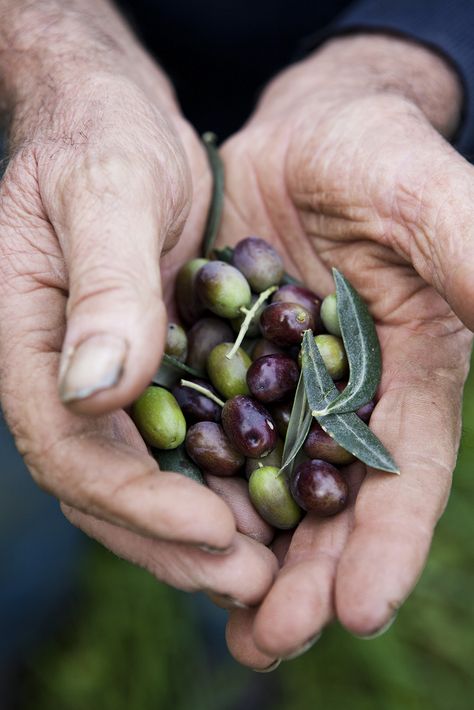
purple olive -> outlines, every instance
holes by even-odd
[[[274,294],[272,298],[272,303],[285,302],[296,303],[309,311],[313,318],[314,326],[313,331],[315,334],[321,332],[322,326],[320,315],[321,305],[321,299],[312,291],[304,287],[292,284],[288,284],[279,288]]]
[[[338,470],[331,464],[317,459],[304,462],[295,469],[291,477],[290,488],[293,497],[300,507],[307,511],[322,516],[329,516],[337,514],[347,506],[349,492],[347,483]]]
[[[261,337],[255,344],[252,351],[251,356],[254,361],[261,357],[272,354],[282,354],[283,350],[273,343]]]
[[[341,446],[326,432],[322,428],[317,422],[314,422],[304,444],[304,453],[311,459],[321,459],[332,464],[341,465],[346,465],[356,460],[355,456]]]
[[[205,311],[205,307],[199,298],[196,291],[196,277],[198,272],[209,260],[201,258],[196,258],[185,263],[180,269],[177,275],[175,285],[175,294],[177,306],[182,319],[188,324],[194,323]]]
[[[227,322],[217,317],[207,317],[196,321],[188,333],[188,351],[187,364],[200,372],[205,372],[206,370],[208,356],[215,346],[223,342],[232,342],[234,337],[233,330]]]
[[[221,426],[214,422],[205,421],[197,423],[190,427],[187,433],[185,444],[186,450],[188,454],[201,470],[217,476],[231,476],[236,474],[245,462],[245,457],[235,449],[225,434]]]
[[[283,354],[272,354],[255,360],[247,371],[247,384],[252,395],[262,402],[267,403],[278,401],[283,399],[292,393],[296,388],[299,377],[299,369],[295,361],[288,356]]]
[[[178,384],[171,390],[182,411],[188,423],[192,424],[201,421],[207,421],[220,422],[221,416],[221,407],[215,402],[208,397],[189,387]],[[190,378],[191,381],[209,390],[214,394],[218,394],[209,382],[205,380],[197,378]]]
[[[244,275],[254,291],[258,294],[271,286],[279,284],[284,274],[283,262],[277,251],[269,244],[262,239],[257,237],[249,237],[242,240],[235,246],[232,259],[232,264]]]
[[[280,436],[284,439],[286,436],[289,421],[291,414],[293,404],[293,400],[288,400],[276,403],[270,407],[270,411],[278,432]]]
[[[262,334],[266,339],[282,347],[299,344],[306,329],[314,329],[314,320],[311,314],[304,308],[298,304],[285,302],[273,303],[266,307],[261,316],[260,323]]]
[[[277,441],[277,433],[275,425],[269,413],[260,403],[245,395],[238,395],[226,401],[222,411],[222,424],[225,432],[235,448],[245,456],[254,458],[263,457],[270,453],[275,448]]]

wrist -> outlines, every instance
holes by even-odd
[[[433,126],[448,138],[454,134],[459,124],[463,98],[461,82],[454,68],[441,56],[426,47],[404,39],[382,34],[359,34],[334,38],[328,41],[307,59],[290,67],[272,81],[263,94],[257,112],[281,111],[285,102],[288,106],[313,94],[328,101],[351,100],[369,96],[395,96],[416,106]]]

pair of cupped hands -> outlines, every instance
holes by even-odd
[[[284,71],[269,84],[247,124],[220,149],[226,176],[224,212],[217,244],[232,244],[253,233],[271,242],[284,257],[286,270],[322,296],[333,290],[331,266],[341,270],[366,300],[375,319],[383,353],[383,376],[370,426],[399,464],[400,477],[370,470],[357,463],[347,468],[352,504],[333,520],[306,516],[295,531],[272,534],[250,505],[243,480],[210,478],[208,488],[173,472],[160,472],[125,409],[149,383],[161,360],[168,319],[173,319],[173,282],[179,266],[199,253],[213,181],[201,140],[182,116],[171,94],[165,99],[129,76],[110,70],[67,79],[48,106],[13,114],[11,157],[0,190],[0,360],[2,408],[35,482],[60,499],[65,517],[118,555],[146,568],[160,580],[186,591],[204,591],[229,610],[227,637],[230,652],[242,663],[260,671],[303,651],[334,617],[353,634],[368,637],[384,629],[414,586],[426,559],[434,527],[446,504],[459,441],[462,388],[468,368],[474,313],[474,168],[447,143],[458,122],[461,91],[442,59],[400,40],[359,37],[329,41],[316,54]],[[430,66],[419,101],[413,88],[392,80],[397,53]],[[374,68],[380,42],[394,55],[391,82],[381,82]],[[352,58],[365,57],[370,46],[374,48],[368,72]],[[439,84],[443,101],[430,103]]]

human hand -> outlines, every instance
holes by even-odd
[[[310,59],[293,66],[272,82],[248,124],[222,147],[226,171],[226,206],[221,231],[223,243],[233,243],[251,233],[271,241],[285,258],[287,270],[323,296],[334,289],[330,267],[339,267],[366,300],[375,319],[383,353],[383,374],[370,427],[393,455],[402,472],[399,477],[353,465],[346,469],[353,496],[348,510],[334,518],[320,519],[308,513],[293,534],[281,533],[272,546],[282,566],[274,585],[258,609],[232,611],[227,632],[229,648],[238,661],[261,669],[301,651],[335,615],[350,632],[367,637],[383,629],[411,591],[425,563],[434,527],[446,504],[460,436],[461,393],[468,368],[474,318],[473,265],[474,170],[439,134],[451,135],[458,121],[461,94],[454,75],[443,60],[423,49],[396,39],[354,37],[331,41]]]
[[[257,603],[271,582],[276,566],[270,550],[237,532],[234,517],[225,503],[208,489],[175,473],[161,473],[123,407],[140,394],[156,370],[162,353],[167,323],[165,299],[176,268],[198,251],[211,187],[206,158],[197,137],[181,116],[166,78],[144,53],[107,4],[78,1],[71,17],[60,6],[50,15],[28,3],[10,17],[11,39],[2,53],[5,98],[12,110],[10,159],[0,190],[0,347],[2,407],[23,457],[38,484],[61,500],[67,518],[119,554],[148,568],[160,579],[183,589],[203,589],[249,604]],[[8,54],[16,37],[22,46]],[[211,555],[202,549],[209,547],[224,554]],[[246,567],[249,577],[243,581],[241,569]],[[90,12],[80,21],[84,5]]]

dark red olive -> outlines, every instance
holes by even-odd
[[[301,463],[293,472],[290,483],[290,489],[293,497],[300,507],[307,511],[324,517],[334,515],[343,510],[347,506],[349,492],[347,483],[338,470],[331,464],[317,459]]]
[[[283,350],[273,343],[261,337],[255,344],[251,354],[252,360],[256,360],[261,357],[272,354],[279,354],[283,353]]]
[[[245,457],[236,450],[225,434],[221,426],[214,422],[197,422],[187,430],[185,445],[187,453],[202,471],[218,476],[231,476],[237,473],[245,462]]]
[[[249,237],[242,240],[235,246],[232,259],[232,264],[244,275],[251,286],[253,291],[259,293],[265,290],[271,286],[279,284],[284,274],[283,262],[277,251],[269,244],[262,239],[257,237]]]
[[[304,453],[311,459],[321,459],[332,464],[341,465],[347,465],[355,460],[355,456],[341,446],[326,432],[322,428],[319,423],[314,422],[304,444]]]
[[[262,334],[266,339],[282,347],[300,344],[304,331],[308,329],[314,329],[314,320],[311,314],[306,309],[296,303],[279,302],[273,303],[266,307],[261,316],[260,323]]]
[[[274,294],[272,298],[272,303],[283,302],[297,303],[311,313],[314,322],[314,326],[313,330],[314,334],[322,332],[322,325],[320,316],[321,304],[321,299],[312,291],[304,287],[292,284],[288,284],[279,288]]]
[[[221,407],[215,402],[208,397],[189,387],[178,384],[171,390],[180,407],[185,417],[187,422],[192,424],[201,421],[208,421],[219,422],[221,418]],[[209,390],[214,394],[218,394],[209,382],[205,380],[197,378],[190,378],[191,381]]]
[[[289,421],[291,414],[293,404],[293,400],[288,400],[276,403],[270,407],[270,411],[278,432],[280,436],[284,439],[286,436]]]
[[[245,456],[253,458],[263,457],[270,453],[275,447],[277,442],[277,433],[275,425],[269,413],[259,402],[245,395],[238,395],[226,401],[222,411],[222,424],[225,432],[236,449]]]
[[[216,317],[207,317],[196,321],[188,333],[188,351],[187,364],[200,372],[206,372],[207,360],[210,353],[215,346],[223,342],[232,342],[235,336],[231,327],[226,321]]]
[[[299,369],[295,361],[288,356],[283,354],[273,354],[256,359],[247,371],[247,384],[252,395],[262,402],[266,403],[275,402],[283,399],[292,393],[296,388],[299,377]]]

